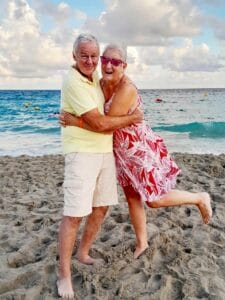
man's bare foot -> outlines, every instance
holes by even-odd
[[[84,264],[91,265],[93,265],[94,264],[96,260],[89,256],[90,255],[85,255],[77,254],[76,256],[79,261],[80,262]]]
[[[147,245],[143,247],[139,247],[137,246],[134,252],[134,259],[135,259],[139,258],[143,253],[144,255],[144,252],[148,249],[148,245]]]
[[[64,277],[66,278],[59,279],[57,282],[58,295],[64,299],[74,299],[74,292],[72,287],[71,278],[69,277]]]
[[[104,264],[104,260],[100,258],[96,259],[93,258],[88,255],[83,255],[77,254],[76,257],[80,263],[82,263],[88,265],[92,265],[99,266]]]
[[[212,211],[210,195],[208,193],[202,192],[204,193],[199,193],[201,200],[199,204],[198,203],[198,207],[201,213],[203,221],[206,224],[208,224],[210,219],[212,216]]]

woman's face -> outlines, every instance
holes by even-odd
[[[118,81],[124,74],[125,69],[126,67],[126,63],[124,63],[120,54],[116,49],[107,49],[103,54],[101,58],[101,66],[102,76],[104,80],[111,81]]]

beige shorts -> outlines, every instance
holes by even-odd
[[[74,153],[70,153],[65,155],[65,177],[63,186],[64,190],[64,209],[63,216],[82,217],[92,213],[92,207],[108,206],[118,204],[115,163],[113,153]]]

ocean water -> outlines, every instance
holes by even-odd
[[[171,89],[169,90],[140,90],[144,105],[145,117],[146,122],[160,135],[164,138],[170,152],[207,153],[211,153],[216,154],[225,153],[225,89]],[[56,90],[0,90],[0,155],[6,155],[17,156],[22,154],[26,154],[34,156],[46,154],[57,154],[62,152],[60,138],[60,128],[55,114],[60,110],[60,91]]]

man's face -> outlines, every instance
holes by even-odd
[[[95,42],[81,42],[79,46],[75,54],[74,53],[74,58],[76,61],[76,68],[85,76],[89,79],[91,80],[92,79],[92,75],[96,68],[98,63],[99,55],[99,49]]]

